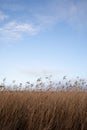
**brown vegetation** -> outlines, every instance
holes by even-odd
[[[87,130],[87,92],[50,92],[48,91],[44,92],[40,92],[18,91],[13,92],[11,91],[1,91],[0,94],[0,130]]]

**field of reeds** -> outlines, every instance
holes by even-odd
[[[56,90],[53,88],[52,87],[53,83],[47,85],[50,86],[46,89],[42,89],[42,88],[43,87],[38,85],[43,85],[42,81],[39,78],[36,85],[36,89],[34,89],[34,90],[29,87],[30,84],[31,83],[27,82],[29,89],[22,90],[22,89],[13,90],[5,88],[7,86],[0,86],[4,89],[1,89],[0,94],[0,130],[87,130],[87,92],[85,91],[83,91],[82,87],[81,89],[82,81],[77,84],[76,80],[72,87],[67,84],[68,86],[61,85],[62,88],[58,87]],[[59,82],[58,85],[60,84]],[[45,83],[44,86],[46,85]]]
[[[20,92],[16,91],[18,92],[5,91],[7,92],[0,92],[0,130],[87,130],[87,92],[28,92],[24,91]]]

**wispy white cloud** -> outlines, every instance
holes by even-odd
[[[21,23],[17,21],[11,21],[13,22],[9,22],[5,24],[1,27],[0,28],[0,38],[11,39],[17,40],[21,39],[25,36],[28,35],[32,35],[36,34],[38,30],[37,31],[36,26],[35,28],[32,24],[28,23]]]
[[[33,68],[29,68],[31,69],[22,69],[19,71],[23,74],[31,75],[35,75],[46,74],[52,73],[52,70],[44,68],[45,69],[41,69],[35,68],[37,69]]]
[[[0,11],[0,21],[2,20],[6,20],[4,19],[8,18],[8,15],[7,15]]]
[[[72,1],[68,0],[56,0],[52,1],[52,0],[45,6],[47,7],[43,7],[42,5],[42,10],[45,10],[43,11],[38,11],[38,14],[37,12],[36,16],[38,20],[41,24],[42,25],[46,26],[53,25],[57,24],[61,22],[65,22],[71,26],[75,27],[76,29],[77,25],[79,27],[87,27],[87,9],[86,4],[87,6],[87,1],[83,0],[84,1],[79,0],[81,1],[70,0]]]
[[[25,37],[26,36],[28,36],[36,34],[40,31],[45,30],[45,29],[60,23],[63,22],[67,23],[68,25],[73,27],[74,28],[82,28],[85,30],[87,30],[86,27],[87,29],[87,9],[86,4],[87,6],[87,1],[85,0],[81,1],[69,0],[48,0],[44,6],[43,2],[36,6],[32,4],[33,5],[28,7],[30,8],[25,8],[28,6],[25,4],[20,6],[19,4],[15,3],[15,7],[18,6],[18,10],[17,11],[21,12],[20,15],[21,13],[20,17],[18,14],[15,21],[14,19],[15,19],[10,12],[8,17],[5,13],[0,12],[0,20],[5,20],[7,17],[9,22],[7,23],[3,23],[3,26],[0,26],[0,39],[14,39],[18,40]],[[24,19],[25,17],[26,21],[31,21],[29,22],[25,22]],[[11,8],[11,4],[10,2],[10,6]],[[11,10],[12,12],[12,7]],[[25,9],[25,13],[24,11]]]
[[[53,74],[51,75],[62,73],[66,71],[62,69],[61,69],[57,70],[59,69],[48,67],[46,67],[42,68],[44,67],[37,68],[39,67],[28,68],[24,67],[26,68],[21,68],[21,66],[18,70],[19,73],[27,75],[49,75]]]
[[[78,26],[76,25],[80,25],[84,26],[87,25],[87,6],[86,8],[87,4],[87,1],[85,0],[76,0],[78,1],[74,0],[48,0],[44,2],[44,1],[41,2],[40,0],[37,4],[37,2],[30,2],[26,4],[25,4],[25,0],[24,0],[17,2],[18,1],[14,1],[13,3],[10,2],[8,7],[7,5],[9,4],[5,2],[3,2],[2,6],[8,10],[14,13],[15,11],[16,13],[20,12],[21,16],[26,17],[26,19],[31,20],[29,17],[29,16],[34,20],[32,21],[36,24],[37,23],[40,28],[44,28],[46,25],[46,27],[50,25],[55,24],[59,22],[63,22],[62,21],[66,22],[71,25]],[[7,16],[3,14],[4,15],[1,14],[1,19],[5,18]],[[20,2],[23,2],[24,4],[20,4]],[[36,3],[36,7],[35,5]],[[2,17],[3,16],[5,17]]]

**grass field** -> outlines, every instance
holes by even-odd
[[[0,130],[87,130],[87,92],[48,92],[50,91],[44,92],[39,92],[19,91],[15,92],[9,91],[4,91],[0,92]]]

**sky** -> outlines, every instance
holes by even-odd
[[[6,77],[8,82],[15,80],[19,82],[25,82],[30,80],[32,81],[36,79],[38,77],[43,77],[51,75],[56,79],[61,77],[65,75],[68,77],[72,77],[73,78],[77,76],[79,76],[83,78],[87,78],[87,1],[85,0],[0,0],[0,80],[1,82],[4,77]]]

